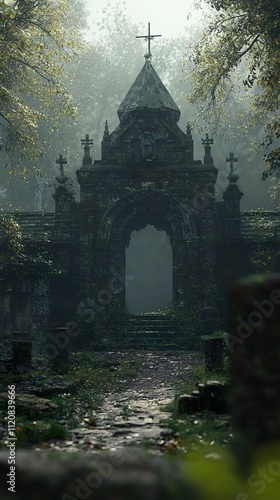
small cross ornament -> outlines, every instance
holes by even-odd
[[[64,169],[64,165],[68,163],[66,158],[63,157],[61,153],[56,161],[56,165],[57,163],[60,167],[60,175],[56,177],[56,179],[60,184],[64,183],[67,181],[67,177],[65,176]]]
[[[226,179],[228,179],[230,183],[236,183],[239,178],[239,176],[238,175],[234,173],[234,163],[238,162],[238,159],[234,157],[234,153],[230,152],[229,158],[226,158],[226,162],[228,163],[229,161],[230,165],[230,172]]]

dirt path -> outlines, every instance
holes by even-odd
[[[93,427],[82,426],[70,431],[70,436],[68,440],[52,445],[57,449],[63,449],[70,451],[104,449],[113,451],[129,445],[139,445],[148,440],[151,447],[160,450],[165,438],[171,432],[167,428],[166,420],[170,417],[170,413],[164,407],[173,400],[178,382],[178,373],[198,360],[195,356],[185,352],[139,351],[122,353],[108,353],[104,355],[106,360],[125,360],[138,359],[143,365],[137,378],[128,380],[121,391],[107,394],[99,411],[94,415],[95,422]]]

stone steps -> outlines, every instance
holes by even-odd
[[[175,321],[168,319],[162,315],[148,315],[132,315],[125,321],[125,341],[126,347],[131,348],[164,349],[171,349],[184,348],[186,345],[186,339],[182,335],[179,325]]]

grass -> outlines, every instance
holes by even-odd
[[[67,435],[67,429],[75,427],[80,424],[94,426],[94,413],[101,405],[104,394],[122,389],[128,378],[136,376],[141,368],[141,361],[130,357],[130,362],[116,360],[110,361],[104,357],[88,353],[81,352],[70,355],[69,369],[67,374],[62,377],[66,381],[77,383],[77,389],[74,394],[66,393],[57,394],[47,398],[57,405],[58,409],[50,413],[41,412],[35,416],[29,408],[16,410],[17,442],[17,447],[26,447],[35,445],[51,439],[65,439]],[[1,379],[0,392],[7,392],[7,385],[29,379],[27,375],[21,376],[8,374]],[[54,374],[43,362],[44,370],[32,372],[39,384]],[[7,428],[7,402],[0,401],[0,425]]]
[[[141,363],[137,357],[130,357],[129,361],[119,360],[115,358],[111,360],[102,355],[95,355],[87,352],[71,353],[68,373],[62,377],[66,381],[78,384],[75,393],[60,393],[48,398],[59,407],[52,414],[44,413],[35,416],[29,409],[24,411],[18,409],[16,417],[18,447],[25,447],[39,445],[46,441],[53,439],[67,439],[67,430],[81,425],[91,427],[95,427],[95,412],[101,407],[103,396],[107,393],[122,390],[129,378],[137,376],[141,367]],[[172,404],[167,408],[173,413],[167,424],[172,430],[178,444],[178,452],[186,453],[187,451],[216,444],[227,446],[231,439],[231,431],[229,425],[229,419],[225,417],[218,417],[209,412],[204,412],[194,415],[179,415],[177,411],[177,401],[180,394],[191,393],[199,384],[211,379],[223,381],[228,379],[227,369],[221,372],[206,372],[202,359],[198,359],[197,363],[188,367],[184,370],[177,374],[177,394]],[[0,390],[5,393],[9,384],[23,380],[28,380],[28,375],[16,376],[9,374],[1,380]],[[32,374],[41,385],[53,375],[46,364],[42,363],[43,370],[32,371]],[[7,426],[7,402],[0,402],[0,425]],[[121,411],[123,418],[128,418],[131,412],[129,404],[124,405]]]
[[[67,431],[64,426],[57,423],[56,420],[42,421],[32,421],[21,419],[21,422],[17,426],[16,431],[17,443],[17,447],[23,448],[48,441],[49,440],[62,439],[66,439],[67,435]]]
[[[204,361],[201,358],[196,365],[188,366],[184,371],[177,374],[177,390],[176,395],[172,403],[166,408],[173,413],[168,422],[168,426],[176,437],[178,443],[177,452],[185,454],[191,451],[205,449],[213,446],[227,446],[231,443],[232,437],[229,421],[229,417],[224,415],[215,415],[214,413],[207,411],[200,412],[193,415],[184,414],[184,415],[178,413],[178,399],[181,394],[189,394],[196,389],[199,383],[204,383],[209,380],[216,380],[222,382],[230,380],[226,363],[223,370],[219,371],[209,372],[205,371]]]
[[[207,449],[212,446],[227,446],[231,443],[232,435],[229,423],[229,418],[225,417],[226,416],[219,417],[209,412],[202,412],[195,415],[188,415],[178,418],[171,418],[168,422],[169,427],[177,437],[179,453],[187,453],[191,451],[199,451],[204,448]]]

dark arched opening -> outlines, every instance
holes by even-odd
[[[147,224],[143,229],[131,231],[129,245],[126,249],[126,274],[129,278],[126,287],[126,302],[129,314],[146,313],[163,309],[172,299],[172,248],[166,231],[158,229],[153,225]]]

